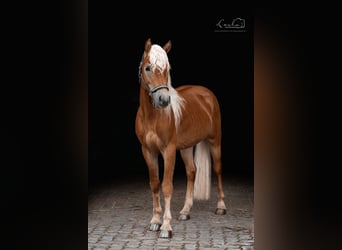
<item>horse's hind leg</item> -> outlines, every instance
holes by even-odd
[[[215,213],[215,214],[222,215],[226,214],[226,207],[224,201],[224,194],[222,184],[222,175],[221,156],[221,148],[220,144],[214,144],[210,143],[210,149],[213,161],[213,169],[216,175],[217,179],[218,194],[217,197],[217,207]]]
[[[185,165],[187,178],[187,187],[185,200],[183,209],[180,211],[180,215],[178,216],[178,220],[186,220],[190,219],[190,213],[193,203],[193,198],[194,182],[196,171],[195,164],[194,166],[193,151],[193,147],[191,147],[186,149],[180,150],[180,152],[181,156]]]
[[[151,152],[144,147],[142,147],[143,156],[144,156],[147,165],[149,174],[150,186],[152,192],[153,200],[153,216],[151,220],[149,230],[154,231],[159,231],[162,222],[160,218],[162,210],[160,202],[160,185],[158,169],[158,153],[156,152]]]

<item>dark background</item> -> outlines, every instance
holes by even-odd
[[[92,116],[92,87],[102,83],[92,84],[92,78],[113,79],[111,90],[117,89],[117,101],[121,95],[124,104],[133,105],[106,114],[125,113],[127,136],[116,136],[120,138],[131,138],[130,151],[139,145],[134,141],[133,124],[128,118],[133,118],[136,110],[137,69],[146,37],[151,37],[155,43],[163,43],[170,39],[174,42],[170,54],[174,85],[199,79],[204,84],[210,84],[207,67],[224,67],[217,60],[201,62],[202,71],[197,70],[195,74],[181,73],[188,65],[184,58],[184,53],[177,47],[189,44],[201,52],[210,54],[209,50],[202,50],[212,37],[227,35],[207,32],[218,16],[232,18],[239,14],[229,8],[217,5],[215,10],[207,3],[203,6],[192,6],[187,10],[169,3],[157,12],[151,11],[149,4],[144,2],[146,8],[142,9],[132,2],[127,9],[107,6],[86,1],[59,1],[55,15],[56,4],[5,3],[3,16],[2,37],[1,135],[2,143],[1,184],[2,244],[9,249],[87,249],[87,214],[88,174],[97,173],[109,173],[110,179],[114,180],[114,171],[103,171],[113,155],[107,147],[112,138],[108,137],[108,144],[101,143],[112,132],[103,132],[101,136],[88,135],[88,131],[95,131]],[[254,8],[254,43],[259,44],[254,50],[255,66],[268,57],[269,61],[256,71],[254,93],[261,90],[266,96],[260,96],[257,100],[265,100],[259,114],[254,113],[255,118],[263,121],[262,132],[254,142],[255,148],[262,152],[254,154],[255,220],[255,248],[264,250],[283,249],[338,249],[342,217],[339,199],[341,192],[341,166],[340,75],[341,41],[338,35],[340,28],[340,9],[329,6],[315,6],[311,4],[309,8]],[[141,176],[146,169],[137,148],[135,154],[141,168],[134,168],[134,164],[121,167],[140,172]],[[91,48],[95,43],[102,53],[97,57],[109,63],[93,60],[94,54],[87,47]],[[232,166],[226,163],[230,157],[237,159],[234,155],[225,153],[223,160],[225,173]],[[236,73],[227,69],[216,72],[231,80],[230,74]],[[219,89],[221,102],[227,100],[227,89]],[[107,74],[92,74],[97,65]],[[229,47],[229,52],[220,50],[217,56],[237,52]],[[155,23],[171,27],[172,32],[167,32]],[[95,137],[100,149],[91,150]],[[121,63],[130,67],[118,67],[116,61],[121,56]],[[237,87],[231,81],[227,81],[228,90]],[[121,49],[130,47],[136,55],[129,57],[130,51]],[[225,138],[223,147],[232,147],[230,143]],[[219,40],[229,45],[232,39]],[[111,43],[110,50],[100,48]],[[127,158],[128,150],[119,152]],[[129,79],[133,82],[122,83],[122,79]],[[159,17],[148,17],[147,13],[152,13]],[[93,31],[97,32],[96,43],[94,39]],[[115,128],[110,122],[108,131]],[[100,163],[94,166],[94,157]],[[134,98],[127,103],[127,96]],[[230,56],[223,58],[229,62]],[[148,34],[146,27],[152,32]]]
[[[172,43],[172,48],[168,55],[171,66],[171,75],[172,85],[176,87],[185,84],[199,84],[208,87],[216,94],[221,106],[222,120],[222,161],[224,174],[238,174],[247,175],[253,178],[253,26],[253,12],[248,10],[200,15],[153,16],[153,14],[130,15],[120,19],[109,10],[104,8],[90,8],[89,25],[89,156],[88,175],[89,185],[105,179],[122,178],[128,178],[136,173],[147,177],[147,168],[141,153],[141,148],[134,129],[136,112],[139,104],[139,93],[138,68],[147,38],[151,38],[152,42],[162,46],[170,39]],[[231,23],[234,18],[242,18],[246,20],[246,28],[239,32],[215,32],[217,23],[223,18],[225,23]],[[175,174],[186,174],[178,152]]]

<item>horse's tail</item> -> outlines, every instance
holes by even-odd
[[[199,200],[207,200],[210,198],[211,176],[211,156],[209,148],[209,144],[205,141],[201,141],[196,145],[195,150],[194,157],[194,161],[196,168],[196,175],[194,185],[194,199]]]

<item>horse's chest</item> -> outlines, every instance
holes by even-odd
[[[145,144],[150,148],[156,148],[154,147],[160,148],[162,144],[163,144],[161,139],[158,135],[158,134],[152,131],[150,131],[145,134]]]

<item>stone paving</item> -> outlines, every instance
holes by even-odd
[[[113,181],[109,183],[90,188],[88,196],[88,249],[124,250],[137,249],[154,249],[158,250],[175,249],[222,249],[241,250],[254,249],[254,219],[253,215],[254,205],[254,189],[252,177],[225,177],[223,185],[227,210],[227,215],[215,215],[216,203],[216,183],[213,177],[210,201],[194,201],[192,212],[188,221],[178,221],[177,216],[183,205],[186,187],[186,179],[178,176],[174,180],[174,191],[171,204],[173,235],[171,239],[158,238],[158,233],[147,230],[152,216],[152,197],[147,178],[141,177],[136,177],[129,180]]]

